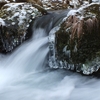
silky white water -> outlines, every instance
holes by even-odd
[[[83,77],[83,76],[76,74],[75,73],[59,69],[60,70],[50,70],[47,65],[48,53],[49,50],[48,45],[48,37],[43,29],[38,29],[33,33],[35,33],[32,39],[29,41],[20,46],[15,52],[8,56],[0,55],[0,100],[100,100],[100,81],[99,79]]]

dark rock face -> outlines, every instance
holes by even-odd
[[[1,22],[0,29],[0,45],[1,43],[0,47],[1,45],[0,49],[1,47],[0,51],[3,52],[8,52],[13,50],[16,46],[20,44],[27,38],[29,37],[26,37],[26,34],[28,34],[28,31],[27,31],[30,25],[30,24],[32,21],[33,20],[37,17],[42,16],[42,13],[44,13],[44,10],[46,14],[46,11],[41,8],[38,6],[33,6],[32,4],[24,3],[10,3],[5,5],[4,5],[0,11],[0,24]],[[1,24],[5,23],[4,24],[4,25]]]
[[[6,4],[6,2],[0,2],[0,10],[2,6]]]
[[[57,39],[57,49],[59,53],[62,53],[63,48],[67,45],[66,50],[70,50],[72,61],[75,63],[84,63],[86,62],[86,58],[90,60],[95,56],[95,51],[96,53],[99,49],[100,51],[100,32],[99,28],[100,28],[99,22],[100,21],[95,18],[90,19],[90,18],[86,20],[82,20],[80,21],[79,19],[73,18],[77,16],[70,16],[67,21],[62,24],[60,29],[61,30],[56,33]],[[69,21],[73,21],[72,22],[70,26],[67,25],[71,22]],[[74,23],[74,19],[78,21]],[[71,29],[67,30],[65,29],[69,29],[67,28],[71,27]],[[82,55],[83,54],[85,55]]]
[[[71,70],[71,65],[74,66],[74,70],[81,71],[82,71],[83,74],[91,74],[96,71],[100,68],[100,49],[100,15],[100,4],[91,4],[91,5],[81,8],[76,11],[75,11],[74,15],[68,15],[64,20],[60,26],[60,28],[56,33],[56,38],[57,58],[60,61],[62,61],[62,63],[67,62],[69,65],[70,63],[70,68]]]

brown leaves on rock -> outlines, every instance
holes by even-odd
[[[92,33],[93,27],[94,22],[93,21],[90,17],[87,21],[85,21],[87,28],[88,33]]]
[[[65,23],[66,24],[65,29],[70,28],[71,37],[70,40],[72,40],[76,38],[79,39],[85,34],[89,34],[88,33],[92,34],[93,32],[93,30],[97,30],[99,27],[99,22],[97,18],[96,17],[92,18],[84,19],[85,18],[81,19],[75,15],[71,15],[73,16],[69,16]]]
[[[80,37],[83,33],[83,27],[84,21],[79,19],[78,17],[74,15],[75,16],[69,16],[69,17],[66,22],[66,28],[69,28],[70,27],[71,36],[71,40],[73,40],[75,37],[80,38]]]

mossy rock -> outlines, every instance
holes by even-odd
[[[82,64],[81,65],[80,67],[84,74],[90,74],[94,72],[92,71],[88,72],[84,70],[83,64],[84,65],[86,65],[87,61],[88,61],[89,67],[86,69],[92,68],[90,63],[89,62],[93,62],[95,59],[100,58],[99,51],[100,53],[100,16],[100,4],[90,4],[75,11],[74,15],[69,15],[65,18],[64,19],[61,25],[60,24],[60,29],[54,34],[56,34],[56,38],[57,44],[56,42],[57,53],[57,57],[59,61],[65,61],[71,64],[78,65]]]
[[[0,39],[0,40],[4,40],[2,41],[0,41],[2,45],[3,50],[7,52],[12,50],[12,48],[14,48],[18,45],[22,43],[25,39],[26,34],[28,34],[27,30],[28,30],[29,27],[31,22],[36,18],[40,16],[42,16],[42,15],[47,13],[43,8],[37,5],[33,5],[29,3],[10,3],[6,4],[1,8],[0,13],[0,18],[5,22],[5,26],[2,27],[1,25],[1,34],[3,39]]]

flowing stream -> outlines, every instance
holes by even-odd
[[[39,26],[38,26],[37,22],[40,20],[37,20],[33,29],[34,29],[34,34],[32,39],[26,42],[22,45],[15,51],[10,55],[4,56],[5,55],[0,55],[0,100],[100,100],[100,80],[95,78],[89,77],[85,77],[78,74],[61,69],[55,70],[50,70],[50,69],[47,64],[48,64],[48,54],[49,50],[48,43],[48,32],[52,27],[52,17],[48,17],[47,19],[48,23],[47,22],[44,26],[42,22]]]

